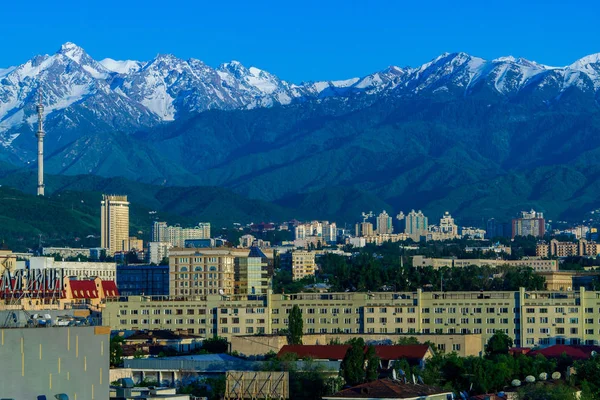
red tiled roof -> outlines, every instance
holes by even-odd
[[[331,360],[341,360],[344,358],[347,351],[351,346],[349,345],[284,345],[276,356],[280,357],[285,354],[294,353],[300,358],[307,358]]]
[[[89,299],[98,297],[98,293],[95,284],[94,280],[69,280],[69,282],[73,298],[78,299]]]
[[[564,353],[570,357],[574,360],[578,360],[587,359],[591,357],[593,351],[600,353],[600,346],[576,345],[554,345],[549,347],[529,352],[528,355],[535,357],[539,354],[543,355],[547,358],[559,358]]]
[[[342,360],[351,345],[284,345],[278,353],[278,357],[288,353],[295,353],[300,358],[327,359],[330,360]],[[404,358],[414,360],[419,360],[424,358],[429,348],[429,345],[374,345],[377,356],[382,360],[396,360]],[[365,351],[368,349],[365,345]]]
[[[355,386],[341,391],[325,398],[368,398],[375,399],[379,398],[394,399],[420,398],[422,396],[430,396],[436,394],[440,394],[451,393],[448,391],[434,386],[424,385],[407,384],[389,379],[381,379],[375,381]]]
[[[421,360],[426,356],[429,346],[424,344],[420,344],[418,345],[378,345],[374,346],[377,356],[382,360],[398,360],[403,358],[408,359],[417,359]]]
[[[113,281],[104,281],[104,280],[100,283],[102,283],[102,287],[104,292],[105,297],[115,297],[119,295],[118,289],[116,283]]]

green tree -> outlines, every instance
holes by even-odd
[[[297,345],[302,344],[303,328],[303,320],[302,313],[298,305],[294,305],[291,310],[289,315],[288,332],[288,343],[292,345]]]
[[[368,346],[365,356],[365,378],[367,382],[373,381],[378,379],[379,373],[378,369],[379,369],[380,358],[376,355],[375,346]]]
[[[114,335],[110,340],[110,365],[113,367],[117,367],[123,365],[123,350],[122,345],[125,340],[122,336],[118,335]]]
[[[489,357],[493,357],[499,355],[507,355],[509,351],[509,348],[513,346],[513,340],[507,334],[502,331],[496,330],[493,335],[488,341],[486,348],[486,355]]]
[[[361,338],[351,339],[350,343],[350,347],[347,351],[345,356],[340,365],[340,374],[344,379],[348,385],[354,386],[364,382],[366,377],[366,374],[364,366],[365,357],[364,348],[364,340]]]
[[[229,344],[226,338],[216,336],[212,338],[205,339],[202,344],[202,349],[209,353],[217,354],[224,353],[228,352],[229,348]]]

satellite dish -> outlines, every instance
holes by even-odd
[[[530,383],[534,383],[535,381],[535,377],[531,375],[530,375],[525,378],[526,382]]]
[[[559,372],[553,372],[551,376],[553,380],[557,380],[561,378],[561,373]]]
[[[540,381],[544,381],[547,380],[548,376],[548,374],[544,372],[543,372],[539,374],[539,379]]]
[[[225,293],[223,289],[221,289],[223,288],[219,289],[219,294],[223,296]]]
[[[511,385],[514,387],[519,387],[521,385],[521,381],[517,379],[515,379],[511,381]]]

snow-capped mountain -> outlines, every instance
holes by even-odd
[[[147,62],[127,60],[119,61],[108,58],[98,62],[74,43],[65,43],[55,54],[38,56],[17,67],[0,68],[0,143],[6,150],[17,146],[21,151],[13,151],[22,161],[29,158],[27,149],[33,149],[33,142],[19,137],[23,133],[31,133],[35,119],[36,94],[41,90],[46,110],[48,131],[56,130],[60,135],[49,139],[51,151],[75,140],[84,133],[112,131],[130,132],[210,109],[247,109],[289,104],[299,101],[341,96],[391,94],[399,96],[475,95],[482,91],[509,98],[531,93],[541,94],[540,102],[552,101],[571,88],[591,93],[594,98],[600,89],[600,54],[587,56],[566,67],[550,67],[520,58],[504,57],[489,61],[463,53],[446,53],[416,68],[391,67],[364,77],[335,81],[310,82],[298,84],[287,82],[268,72],[254,67],[247,68],[235,60],[214,68],[197,59],[183,60],[171,55],[160,55]]]

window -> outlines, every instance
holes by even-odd
[[[379,312],[382,313],[387,313],[387,308],[383,307],[379,309]]]
[[[327,314],[328,312],[327,308],[321,308],[320,310],[320,314]]]
[[[565,322],[565,319],[561,317],[559,318],[555,318],[554,321],[555,323],[559,323],[561,324]]]
[[[372,318],[367,318],[367,323],[374,323],[374,320],[376,319]]]
[[[527,328],[527,334],[534,334],[534,328]]]
[[[435,324],[443,324],[443,319],[441,318],[435,318]]]
[[[445,344],[440,343],[440,344],[437,345],[438,352],[439,351],[444,352],[445,350]]]
[[[483,309],[479,308],[474,308],[474,313],[481,313],[481,310]]]
[[[540,308],[539,311],[539,313],[548,313],[548,309],[546,308]]]
[[[415,313],[415,307],[409,307],[408,309],[408,313]]]
[[[540,323],[543,324],[547,324],[548,322],[548,317],[540,317]]]
[[[350,314],[352,313],[352,309],[350,308],[345,308],[344,311],[345,314]]]
[[[454,318],[448,318],[447,323],[450,324],[456,324],[456,319]]]
[[[403,309],[399,307],[396,307],[394,312],[397,313],[402,313],[403,311]]]
[[[395,318],[395,322],[397,323],[401,323],[403,322],[403,318],[397,318],[399,317]]]
[[[480,324],[482,323],[482,319],[480,318],[475,318],[474,321],[475,324]]]
[[[434,313],[439,314],[445,313],[445,308],[435,308],[434,311]]]
[[[380,318],[379,321],[379,322],[384,324],[387,323],[387,318],[383,317],[384,318]]]
[[[548,334],[550,333],[550,329],[548,328],[540,328],[540,333],[543,334]]]
[[[487,309],[486,307],[486,312],[489,313],[495,313],[495,308],[493,307],[488,307]]]
[[[315,313],[315,309],[311,308],[309,308],[308,310],[307,308],[307,313],[309,314],[313,314]]]
[[[561,335],[565,333],[565,328],[559,327],[560,328],[555,328],[555,330],[556,334],[560,334]]]
[[[407,323],[411,324],[415,324],[416,322],[416,318],[408,318],[407,321]]]
[[[468,324],[469,322],[469,318],[462,318],[460,319],[461,323],[462,324]]]
[[[121,319],[120,322],[121,325],[126,325],[128,323],[126,319]]]
[[[535,313],[535,309],[533,308],[526,308],[526,313],[532,314],[530,313]]]
[[[448,313],[456,313],[456,309],[455,307],[452,307],[448,308]]]
[[[246,333],[249,334],[253,334],[254,332],[254,328],[252,327],[247,327],[246,329]]]
[[[507,318],[502,318],[499,320],[501,324],[507,324],[509,323],[509,319]]]
[[[460,311],[463,314],[468,314],[469,312],[469,308],[461,308]]]
[[[119,314],[122,315],[127,315],[127,310],[125,309],[123,309],[119,311]]]
[[[578,328],[570,328],[570,332],[573,336],[574,335],[578,334]]]
[[[272,324],[279,324],[279,319],[272,319]]]
[[[370,308],[366,308],[366,312],[369,313],[374,313],[374,308],[372,307],[368,307]]]
[[[430,323],[430,319],[428,318],[423,318],[422,321],[423,324],[428,324]]]
[[[569,319],[570,323],[571,324],[578,324],[578,318],[571,318]]]
[[[509,308],[504,307],[506,308],[500,308],[499,312],[500,310],[500,314],[501,313],[505,314],[509,312],[508,309]]]
[[[460,351],[461,349],[461,345],[459,344],[453,344],[452,346],[452,350],[455,351]]]
[[[586,328],[585,333],[589,335],[593,335],[594,333],[594,329],[587,329]]]
[[[564,308],[562,307],[556,307],[555,310],[556,313],[564,313]]]
[[[428,308],[423,308],[422,311],[422,313],[427,314],[431,313],[430,312],[430,309]]]
[[[526,319],[527,323],[532,324],[536,323],[535,322],[535,317],[527,317]]]
[[[495,318],[488,318],[486,322],[489,324],[495,324]]]

